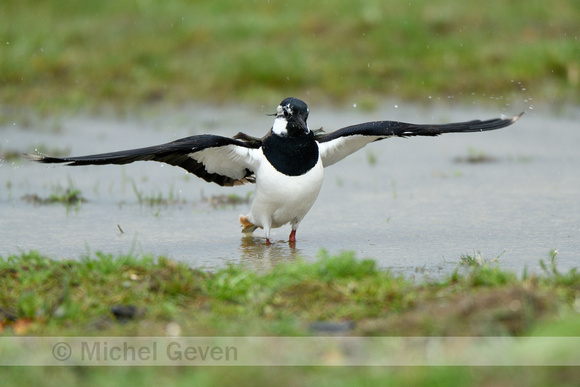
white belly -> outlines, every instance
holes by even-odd
[[[251,213],[252,223],[265,229],[276,228],[290,223],[294,226],[300,222],[313,205],[320,191],[322,185],[324,174],[321,160],[306,174],[298,176],[287,176],[274,169],[265,159],[256,173],[256,195],[252,204]]]

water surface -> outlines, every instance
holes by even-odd
[[[207,198],[234,193],[243,198],[251,193],[253,186],[226,188],[207,183],[177,168],[147,161],[123,166],[94,166],[80,167],[48,166],[25,161],[4,161],[0,166],[0,256],[34,250],[55,258],[75,258],[98,251],[109,253],[152,253],[209,269],[240,263],[259,270],[299,257],[313,261],[323,247],[333,253],[346,249],[376,260],[381,267],[412,275],[449,273],[456,267],[461,255],[480,253],[488,260],[500,256],[499,265],[517,272],[538,269],[538,260],[547,258],[550,250],[557,249],[559,266],[562,270],[578,266],[580,246],[580,137],[577,111],[558,116],[536,110],[527,112],[517,124],[495,132],[446,135],[434,138],[389,139],[371,145],[326,170],[326,179],[317,202],[299,227],[295,248],[288,244],[289,226],[273,230],[273,246],[266,246],[260,229],[249,239],[239,232],[238,215],[249,211],[249,204],[211,206]],[[241,130],[261,138],[273,121],[258,109],[197,106],[181,111],[154,113],[124,120],[82,117],[62,118],[57,125],[49,120],[35,122],[27,127],[16,121],[0,128],[0,151],[32,152],[39,146],[78,155],[154,145],[206,131],[231,136]],[[381,119],[440,123],[515,114],[520,111],[429,110],[410,106],[406,110],[386,105],[370,113],[355,109],[335,110],[311,106],[310,127],[331,130],[359,122]],[[76,209],[58,205],[38,205],[21,200],[24,195],[48,196],[58,187],[68,187],[71,183],[88,200]],[[152,206],[139,203],[138,196],[172,198],[173,204]],[[470,164],[456,160],[481,153],[493,161]]]

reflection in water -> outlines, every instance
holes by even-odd
[[[259,272],[264,272],[269,270],[276,265],[282,262],[289,262],[294,260],[300,256],[300,249],[296,249],[296,243],[280,240],[268,245],[264,238],[251,235],[242,236],[239,249],[242,264]]]

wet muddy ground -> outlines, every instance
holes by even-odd
[[[231,136],[240,131],[260,137],[271,127],[270,109],[195,106],[174,112],[149,112],[130,119],[83,117],[31,120],[19,117],[0,126],[0,153],[4,159],[0,167],[0,256],[36,249],[53,258],[75,258],[98,251],[109,253],[142,253],[160,255],[209,269],[237,262],[262,271],[278,262],[300,257],[312,261],[323,247],[331,252],[351,249],[360,257],[374,258],[380,266],[410,275],[439,275],[454,270],[462,255],[481,254],[487,261],[499,256],[499,265],[518,272],[539,270],[538,260],[547,258],[550,250],[558,250],[558,264],[562,270],[577,266],[580,259],[580,112],[571,108],[557,115],[539,109],[529,110],[515,125],[495,132],[445,135],[435,138],[390,139],[373,144],[326,170],[326,179],[317,202],[298,229],[296,247],[288,245],[289,226],[274,230],[272,246],[266,246],[260,229],[247,239],[241,234],[237,215],[248,212],[252,186],[225,188],[205,182],[175,167],[145,161],[124,166],[50,167],[11,156],[40,149],[47,153],[82,155],[152,145],[195,134],[213,133]],[[430,109],[415,107],[397,108],[387,103],[375,111],[364,112],[354,107],[338,110],[310,106],[310,127],[331,130],[363,121],[388,119],[421,123],[432,122],[441,123],[516,114],[523,109],[472,110]],[[70,188],[78,189],[86,201],[78,205],[41,204],[38,200]]]

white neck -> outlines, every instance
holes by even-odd
[[[285,117],[283,116],[279,116],[281,117],[276,117],[272,129],[275,134],[282,136],[287,135],[287,123],[288,123]]]

